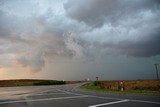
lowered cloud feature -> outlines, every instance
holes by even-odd
[[[148,78],[154,78],[152,66],[160,57],[160,8],[160,4],[159,0],[136,0],[132,1],[124,0],[59,0],[54,1],[50,0],[10,0],[0,0],[0,60],[0,68],[15,68],[19,67],[24,69],[27,73],[28,70],[35,73],[32,78],[70,79],[77,79],[94,78],[97,74],[103,77],[100,79],[131,79]],[[123,75],[116,76],[114,75],[118,72]],[[140,78],[138,72],[145,75]],[[135,68],[140,66],[141,70]],[[143,67],[149,65],[147,69]],[[11,73],[10,69],[6,72]],[[67,75],[63,76],[62,75],[67,73]],[[5,78],[10,78],[9,76]]]

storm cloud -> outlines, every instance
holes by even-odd
[[[95,0],[87,0],[89,1],[82,0],[78,2],[75,2],[71,0],[63,5],[66,10],[66,15],[71,18],[79,22],[83,22],[89,26],[93,28],[93,30],[89,32],[85,33],[86,35],[94,38],[98,37],[103,39],[95,42],[100,42],[96,44],[101,44],[103,49],[104,48],[108,48],[117,53],[121,54],[125,54],[131,56],[148,57],[152,56],[157,55],[160,53],[160,42],[159,44],[160,38],[160,34],[159,30],[160,26],[160,18],[159,20],[160,14],[160,2],[157,0],[147,0],[135,1],[131,1],[123,0],[125,1],[117,0],[99,0],[101,1]]]
[[[5,63],[3,60],[0,60],[0,67],[8,67],[15,63],[16,65],[20,65],[25,68],[29,68],[33,72],[43,71],[43,68],[48,69],[52,69],[52,64],[54,65],[58,64],[59,68],[61,65],[71,67],[68,71],[74,72],[79,72],[82,67],[79,66],[86,66],[82,72],[90,74],[92,71],[96,74],[95,70],[101,67],[105,69],[102,70],[104,73],[107,68],[105,67],[106,60],[110,59],[115,63],[116,58],[120,57],[120,59],[126,56],[129,58],[141,59],[145,58],[147,59],[156,57],[160,55],[160,4],[159,0],[136,0],[132,1],[124,0],[61,0],[54,1],[50,0],[23,0],[10,0],[12,1],[4,0],[6,1],[1,0],[0,3],[0,59],[5,59]],[[65,68],[58,70],[64,73]],[[108,67],[112,72],[112,67]],[[79,64],[78,68],[75,64]],[[44,68],[48,66],[51,68]],[[63,63],[67,63],[66,65]],[[97,68],[93,68],[97,66]],[[102,64],[98,63],[101,62]]]
[[[156,14],[156,13],[160,13],[159,12],[160,7],[159,6],[160,2],[157,0],[143,0],[139,1],[137,0],[133,1],[123,0],[124,1],[118,0],[99,0],[101,1],[95,0],[79,0],[78,2],[73,0],[69,0],[68,2],[64,4],[64,8],[66,9],[66,15],[80,22],[82,21],[83,22],[90,26],[95,27],[100,27],[107,23],[115,24],[116,25],[120,23],[117,23],[125,20],[129,18],[137,17],[136,15],[142,12],[150,11]]]

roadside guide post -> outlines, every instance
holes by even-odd
[[[120,83],[121,91],[124,91],[124,84],[122,80]]]

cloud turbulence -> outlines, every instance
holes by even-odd
[[[1,0],[0,3],[0,72],[2,68],[7,70],[8,75],[10,75],[13,69],[8,69],[13,67],[15,71],[18,66],[24,70],[33,72],[32,78],[69,79],[67,80],[76,79],[82,79],[89,78],[94,79],[97,75],[101,77],[101,79],[141,79],[146,78],[153,79],[155,74],[153,66],[154,63],[159,63],[160,55],[160,1],[158,0],[99,0],[40,0]],[[6,79],[11,77],[7,76]],[[19,71],[23,74],[23,71]],[[17,77],[22,79],[23,77]]]

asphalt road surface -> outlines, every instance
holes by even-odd
[[[155,96],[135,95],[127,95],[108,93],[99,93],[86,91],[80,90],[78,87],[83,84],[81,83],[77,84],[66,85],[56,86],[34,86],[14,87],[6,87],[0,88],[0,107],[160,107],[160,96]]]

